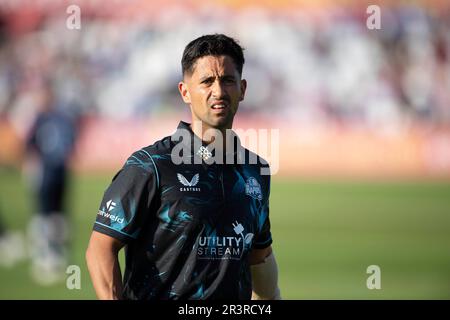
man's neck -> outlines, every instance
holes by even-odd
[[[225,133],[232,128],[232,124],[221,128],[214,128],[207,125],[203,122],[199,120],[193,120],[190,126],[194,134],[200,139],[207,145],[215,141],[214,135],[214,131],[217,134],[221,134],[224,147],[224,151],[227,144],[227,139],[231,136]]]
[[[207,144],[208,144],[214,141],[214,137],[213,136],[217,134],[217,130],[218,131],[222,134],[222,137],[225,137],[227,129],[231,129],[231,125],[229,128],[225,127],[219,128],[215,128],[211,127],[203,122],[199,120],[195,120],[193,119],[191,124],[191,128],[195,135]]]

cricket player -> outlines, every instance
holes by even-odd
[[[240,102],[244,99],[247,83],[242,77],[244,59],[243,50],[235,40],[222,34],[200,36],[187,45],[182,56],[182,68],[183,78],[178,87],[182,100],[191,107],[192,123],[181,122],[173,135],[164,138],[132,154],[106,190],[98,212],[86,253],[86,258],[94,288],[99,299],[228,299],[242,300],[257,299],[281,299],[278,284],[278,269],[273,251],[269,215],[270,176],[266,162],[243,147],[231,129]],[[118,252],[125,247],[126,262],[123,278],[118,260]]]

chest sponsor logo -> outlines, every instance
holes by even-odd
[[[254,177],[249,177],[246,182],[245,189],[246,194],[253,198],[258,200],[262,200],[262,194],[261,187],[259,183]]]
[[[199,182],[199,175],[198,173],[194,175],[190,181],[184,176],[182,174],[178,173],[177,175],[178,181],[185,187],[180,187],[180,191],[185,192],[190,191],[194,191],[198,192],[202,190],[201,189],[200,187],[196,187]]]
[[[197,256],[198,254],[199,259],[222,260],[241,260],[245,250],[250,250],[254,234],[252,233],[244,233],[244,228],[242,224],[237,221],[232,224],[234,233],[232,236],[204,236],[199,238],[198,243]]]

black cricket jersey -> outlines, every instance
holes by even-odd
[[[261,249],[268,247],[272,242],[270,229],[269,210],[270,175],[261,174],[261,169],[268,166],[267,162],[244,148],[245,160],[238,161],[239,152],[234,149],[234,164],[208,163],[207,158],[212,155],[186,122],[180,122],[176,133],[188,131],[190,141],[175,141],[174,136],[169,136],[132,154],[106,190],[93,229],[117,239],[125,243],[124,299],[250,299],[252,290],[250,267],[247,260],[249,251],[254,248]],[[191,163],[175,164],[171,156],[175,148],[182,149],[185,156],[192,159]],[[199,141],[200,148],[194,150],[195,140]],[[256,163],[250,161],[252,155],[257,158]]]

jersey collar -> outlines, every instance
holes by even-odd
[[[190,156],[200,158],[204,162],[208,164],[213,164],[216,152],[220,152],[207,144],[201,140],[198,136],[194,134],[189,123],[182,121],[181,120],[175,133],[177,137],[181,136],[184,137],[187,133],[189,137],[188,141],[181,140],[180,142],[190,150]],[[236,133],[232,131],[235,141],[233,150],[230,151],[223,155],[223,163],[226,163],[226,159],[233,159],[235,165],[238,159],[243,152],[238,152],[239,150],[243,150],[240,140]]]

